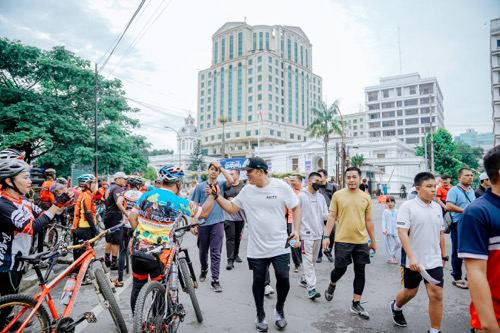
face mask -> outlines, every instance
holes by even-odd
[[[314,183],[313,182],[312,187],[315,191],[318,191],[320,189],[321,185],[320,183]]]

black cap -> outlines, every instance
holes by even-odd
[[[266,171],[268,170],[268,166],[267,164],[262,158],[258,157],[250,157],[245,161],[241,170],[248,171],[248,170],[259,169]]]

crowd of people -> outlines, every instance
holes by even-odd
[[[27,198],[31,191],[30,165],[24,162],[22,153],[10,148],[0,152],[0,224],[0,296],[17,293],[23,276],[23,264],[16,256],[29,254],[32,236],[36,234],[43,240],[44,226],[53,223],[67,224],[68,217],[72,219],[75,243],[92,238],[99,233],[96,204],[105,207],[104,225],[107,230],[125,221],[125,226],[107,235],[104,260],[107,266],[119,274],[113,282],[116,287],[123,287],[125,258],[130,248],[133,277],[130,305],[133,311],[138,294],[149,279],[156,280],[164,273],[147,250],[159,244],[167,245],[158,259],[165,265],[173,229],[180,214],[204,222],[191,231],[197,238],[200,269],[199,281],[204,282],[210,274],[212,290],[219,293],[223,291],[220,274],[224,244],[227,258],[226,270],[231,270],[243,260],[239,250],[246,223],[248,227],[248,241],[246,260],[253,276],[252,291],[256,310],[255,329],[260,332],[268,332],[268,326],[264,306],[265,296],[276,293],[275,324],[278,329],[286,328],[285,304],[290,288],[290,264],[297,273],[302,270],[299,283],[311,301],[322,296],[317,281],[315,266],[325,256],[333,265],[329,281],[323,293],[326,301],[332,301],[338,283],[352,263],[354,272],[353,295],[349,311],[368,321],[370,314],[361,304],[366,278],[366,268],[377,249],[374,220],[380,218],[384,240],[387,264],[398,264],[397,253],[401,250],[400,260],[402,288],[390,304],[394,324],[403,327],[408,325],[403,314],[404,306],[416,296],[420,283],[424,282],[429,301],[430,333],[440,332],[443,310],[444,265],[448,259],[445,244],[445,231],[450,232],[451,244],[452,286],[469,290],[472,299],[470,324],[473,332],[500,332],[500,165],[500,145],[487,152],[484,158],[485,172],[479,176],[480,186],[473,190],[474,172],[467,167],[458,171],[458,184],[452,187],[450,174],[444,174],[437,178],[429,172],[421,172],[414,176],[414,186],[407,200],[396,210],[396,198],[388,194],[386,185],[378,191],[386,196],[386,208],[380,217],[374,217],[367,183],[358,167],[350,167],[345,170],[345,189],[329,179],[325,169],[310,173],[305,181],[299,173],[280,179],[269,177],[267,163],[260,157],[249,157],[241,169],[226,170],[217,160],[208,166],[208,180],[199,183],[191,182],[187,189],[187,198],[182,197],[184,170],[172,165],[161,168],[154,186],[146,187],[141,176],[116,172],[110,185],[105,182],[99,183],[93,174],[79,176],[77,188],[70,188],[66,179],[57,177],[54,169],[44,169],[46,181],[42,184],[39,207]],[[276,291],[271,286],[271,264],[274,271]],[[246,171],[247,182],[241,182],[240,171]],[[38,251],[43,251],[43,242],[38,242]],[[75,259],[82,253],[75,251]]]

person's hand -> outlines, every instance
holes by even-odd
[[[373,239],[369,245],[369,249],[372,249],[374,252],[375,254],[377,249],[376,243]]]
[[[74,195],[72,192],[69,192],[69,193],[66,191],[56,196],[54,202],[55,205],[60,208],[68,206],[72,202]]]
[[[217,198],[220,193],[220,189],[218,185],[211,184],[206,187],[210,188],[210,193],[208,193],[208,188],[207,191],[207,195],[213,195],[215,199]]]
[[[196,236],[198,235],[198,226],[191,228],[190,230],[193,235]]]
[[[220,171],[222,167],[222,166],[218,160],[217,160],[213,162],[212,161],[212,165],[213,165]]]
[[[409,261],[409,265],[411,270],[414,271],[420,271],[419,264],[418,260],[415,258],[411,258]]]
[[[296,248],[300,246],[300,239],[299,232],[295,231],[292,231],[290,234],[290,241],[293,240],[295,240],[295,245],[292,247]]]
[[[387,235],[387,231],[383,231],[383,235]]]
[[[206,195],[209,196],[211,195],[212,189],[211,187],[207,185],[206,190]]]
[[[70,231],[73,235],[76,231],[76,228],[72,227],[70,230]]]
[[[329,248],[330,242],[330,238],[324,238],[323,241],[323,249],[326,250]]]

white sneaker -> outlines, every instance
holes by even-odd
[[[265,288],[265,296],[270,296],[268,295],[274,294],[274,290],[271,285],[266,285]]]

